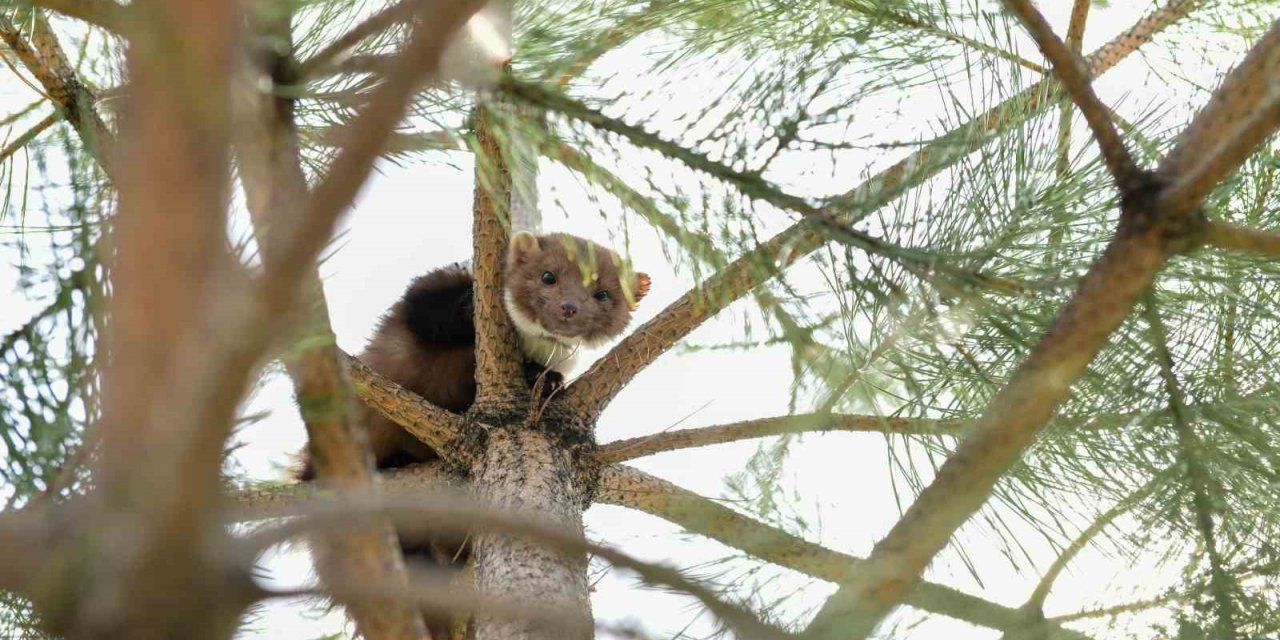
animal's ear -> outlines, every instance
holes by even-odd
[[[641,299],[646,296],[649,291],[650,285],[650,277],[645,273],[640,272],[634,274],[632,278],[632,286],[630,287],[629,306],[633,312]]]
[[[528,231],[519,231],[511,237],[509,248],[509,258],[511,263],[516,264],[524,264],[530,259],[541,251],[539,238],[534,234]]]

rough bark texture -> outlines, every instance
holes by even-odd
[[[528,514],[572,531],[582,531],[582,513],[585,503],[584,488],[575,472],[577,465],[563,446],[538,430],[500,430],[491,436],[487,449],[474,474],[479,493],[497,507]],[[481,592],[488,596],[531,605],[546,603],[574,612],[589,630],[591,618],[586,555],[548,549],[541,545],[502,536],[483,535],[477,540],[476,583]],[[568,640],[560,630],[541,627],[532,622],[495,619],[482,617],[476,621],[476,640]],[[590,638],[585,632],[580,638]]]
[[[482,105],[473,110],[475,171],[474,206],[474,248],[473,267],[475,279],[476,372],[477,390],[476,405],[482,409],[489,404],[519,394],[523,387],[521,358],[516,347],[514,328],[503,307],[502,275],[505,259],[512,201],[512,179],[494,115],[490,107]]]

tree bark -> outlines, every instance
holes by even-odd
[[[502,430],[492,437],[475,473],[475,481],[481,495],[499,507],[524,512],[571,531],[582,531],[583,487],[575,470],[577,465],[565,447],[537,430]],[[580,618],[583,630],[592,628],[586,555],[547,548],[543,545],[499,535],[483,535],[477,540],[476,581],[480,591],[490,597],[532,605],[543,603],[562,608]],[[476,623],[476,640],[568,640],[560,629],[549,629],[528,621],[480,617]]]

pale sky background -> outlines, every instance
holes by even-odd
[[[341,347],[353,354],[361,349],[379,315],[397,299],[412,276],[470,255],[471,160],[468,154],[452,153],[445,162],[383,164],[344,223],[345,233],[322,270],[334,330]],[[786,413],[791,373],[787,346],[735,351],[669,352],[644,372],[608,407],[596,435],[601,443],[673,428],[695,427]],[[839,433],[806,436],[785,465],[783,486],[801,498],[799,508],[814,528],[808,539],[862,557],[901,514],[891,489],[886,440],[880,435]],[[596,506],[585,514],[589,535],[642,558],[689,569],[693,576],[717,571],[705,564],[733,551],[652,517],[617,507]],[[1096,548],[1089,548],[1059,578],[1045,609],[1049,616],[1152,596],[1178,578],[1179,565],[1121,567]],[[682,630],[696,638],[713,629],[689,598],[637,587],[633,578],[610,570],[596,581],[593,603],[597,619],[604,623],[639,622],[655,637],[673,637]],[[305,441],[286,377],[272,374],[243,411],[270,411],[270,417],[242,431],[234,461],[255,479],[282,479],[282,467]],[[1017,573],[995,543],[985,543],[981,527],[967,526],[959,534],[972,562],[982,567],[979,585],[954,553],[942,553],[926,577],[1009,606],[1020,606],[1039,578],[1032,572]],[[568,231],[616,246],[619,212],[613,199],[590,200],[577,177],[543,161],[538,183],[545,230]],[[725,476],[739,471],[761,442],[749,441],[654,456],[633,462],[637,467],[707,496],[723,496]],[[633,326],[646,320],[694,284],[689,273],[677,271],[664,255],[653,233],[632,226],[629,249],[636,267],[652,275],[652,291],[639,307]],[[342,616],[313,606],[276,603],[264,608],[244,637],[313,638],[343,629]],[[1136,55],[1096,83],[1103,100],[1135,115],[1152,105],[1150,65],[1168,64],[1157,41],[1144,62]],[[779,179],[793,194],[824,194],[853,185],[862,171],[890,164],[902,151],[892,149],[836,168],[836,175],[806,175],[807,166],[783,167]],[[896,638],[994,639],[1000,633],[947,618],[898,613]],[[835,587],[786,570],[769,568],[768,596],[799,592],[786,603],[787,619],[820,603]],[[7,267],[25,259],[8,245],[0,251],[0,335],[23,323],[40,304],[15,293],[15,275]],[[1148,2],[1116,2],[1093,8],[1083,48],[1089,52],[1151,9]],[[739,302],[690,336],[691,343],[719,343],[743,338],[743,314],[753,303]],[[897,126],[913,117],[932,123],[939,98],[934,95],[884,107],[898,113],[891,121],[873,113],[857,127]],[[268,563],[278,587],[308,581],[311,571],[303,553],[277,555]],[[0,116],[32,101],[31,91],[6,71],[0,73]],[[1014,524],[1042,570],[1056,555],[1031,528]],[[601,65],[622,70],[639,62],[641,42],[610,55]],[[1059,33],[1064,33],[1070,0],[1039,3]],[[1115,637],[1164,620],[1161,616],[1135,616],[1130,625],[1111,628],[1097,637]],[[696,96],[706,89],[706,78],[691,77],[671,91]],[[41,265],[42,236],[27,234],[30,262]],[[0,240],[14,240],[13,218],[0,221]],[[1211,86],[1212,69],[1182,69]],[[1039,62],[1035,48],[1023,40],[1021,54]],[[732,580],[730,586],[746,595],[751,582]],[[756,563],[734,560],[735,575]],[[778,230],[791,219],[781,216],[768,224]],[[11,138],[30,124],[25,121],[4,134]],[[1239,58],[1226,54],[1224,64]]]

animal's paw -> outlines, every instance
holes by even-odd
[[[562,387],[564,382],[564,376],[560,372],[545,368],[539,364],[531,362],[526,362],[524,366],[524,372],[526,380],[531,388],[536,386],[539,376],[543,379],[542,395],[545,399]]]

